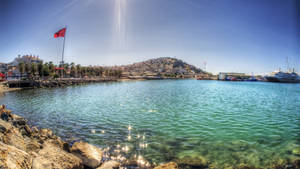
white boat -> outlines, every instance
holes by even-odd
[[[300,83],[300,77],[297,73],[293,71],[294,72],[285,72],[279,71],[277,72],[273,72],[271,75],[265,76],[265,79],[270,82],[274,82],[289,83]]]

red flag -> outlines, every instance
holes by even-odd
[[[54,34],[54,38],[63,37],[65,37],[66,28],[64,28],[60,30]]]
[[[5,75],[2,73],[0,73],[0,77],[3,78],[5,78]]]

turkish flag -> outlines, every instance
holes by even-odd
[[[65,37],[66,28],[64,28],[60,30],[54,34],[54,38],[63,37]]]
[[[5,78],[5,75],[2,73],[0,73],[0,77],[3,78]]]

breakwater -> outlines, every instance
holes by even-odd
[[[118,78],[75,78],[63,78],[65,79],[61,79],[41,80],[10,80],[6,82],[6,85],[10,88],[45,88],[60,87],[74,85],[79,85],[91,83],[104,82],[109,82],[118,81]]]

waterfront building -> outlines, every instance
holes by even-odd
[[[241,80],[248,79],[252,76],[249,75],[244,74],[246,73],[241,73],[229,72],[220,72],[218,76],[218,80]]]

